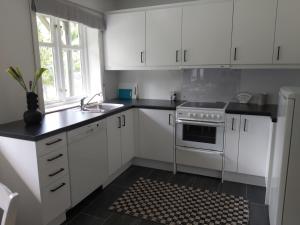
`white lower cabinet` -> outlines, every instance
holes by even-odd
[[[173,162],[174,140],[174,128],[175,124],[174,120],[175,116],[175,111],[164,110],[144,109],[139,109],[139,148],[138,157],[141,158],[154,160],[166,162]]]
[[[134,144],[133,114],[133,110],[129,110],[118,114],[117,114],[107,118],[107,125],[108,147],[108,166],[109,176],[112,175],[125,164],[129,162],[134,156],[135,151]]]
[[[266,177],[268,161],[268,156],[270,149],[271,122],[269,117],[260,116],[244,115],[234,115],[228,114],[226,117],[225,146],[225,171],[236,172],[243,174],[258,176],[262,177]]]
[[[15,192],[19,193],[20,197],[18,203],[18,213],[16,225],[50,225],[57,225],[63,223],[66,211],[71,207],[70,194],[70,185],[67,148],[67,138],[65,132],[35,142],[10,138],[0,137],[1,148],[0,149],[0,180]]]

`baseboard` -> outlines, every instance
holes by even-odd
[[[63,224],[66,220],[66,214],[64,213],[60,215],[59,216],[49,223],[46,225],[59,225]]]
[[[129,168],[133,163],[132,164],[133,160],[132,160],[130,161],[129,162],[125,164],[113,174],[112,175],[108,177],[108,179],[104,182],[103,187],[104,188],[106,187],[111,183],[119,176]]]
[[[173,171],[173,163],[164,162],[160,161],[145,159],[139,158],[135,157],[132,162],[133,164],[133,165],[145,167],[156,169],[164,170],[169,171]]]
[[[261,177],[243,174],[234,173],[230,172],[224,172],[224,180],[253,185],[265,187],[266,185],[265,178]],[[173,163],[164,162],[160,161],[146,159],[138,158],[134,158],[132,162],[133,165],[151,168],[164,170],[169,171],[173,171]],[[217,178],[221,178],[221,171],[219,171],[208,169],[196,167],[181,165],[177,165],[177,170],[178,172],[182,172],[205,176],[213,177]]]
[[[236,182],[253,185],[264,187],[266,187],[266,181],[265,177],[254,176],[245,174],[234,173],[232,172],[226,172],[225,170],[224,175],[224,180],[226,180]]]

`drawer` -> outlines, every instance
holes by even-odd
[[[222,170],[222,155],[220,152],[204,151],[206,150],[201,151],[195,150],[189,150],[177,146],[176,149],[176,162],[181,165],[185,165],[190,166],[202,168],[216,170]]]
[[[43,219],[44,224],[47,224],[56,218],[70,208],[70,191],[69,178],[70,177],[66,176],[58,180],[49,186],[43,189],[42,194]]]
[[[39,159],[39,174],[41,182],[41,186],[44,186],[68,174],[68,161],[66,149],[62,149],[50,153],[40,158]]]
[[[64,132],[50,137],[37,142],[37,152],[38,156],[41,156],[51,152],[57,150],[61,148],[67,148],[67,140],[66,133]]]

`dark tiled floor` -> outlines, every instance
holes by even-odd
[[[269,225],[268,212],[268,208],[264,204],[265,188],[249,185],[231,182],[225,182],[222,184],[219,179],[182,173],[174,175],[170,172],[159,170],[142,167],[132,166],[107,187],[103,190],[98,190],[76,207],[68,213],[68,221],[63,225],[154,225],[158,224],[137,218],[115,213],[108,210],[108,207],[132,184],[140,177],[147,178],[189,186],[198,187],[214,191],[222,192],[230,194],[242,196],[249,200],[250,204],[250,221],[249,225]]]

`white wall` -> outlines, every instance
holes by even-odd
[[[5,69],[11,65],[20,67],[27,81],[33,76],[34,70],[34,61],[33,48],[31,36],[31,29],[29,12],[29,8],[27,0],[1,0],[0,7],[0,28],[1,32],[0,37],[0,123],[14,120],[21,117],[25,109],[25,93],[11,78],[6,76]]]
[[[7,77],[5,71],[8,66],[19,66],[24,73],[26,81],[32,79],[34,72],[34,57],[33,50],[30,13],[28,0],[1,0],[0,3],[0,80],[0,123],[3,123],[23,118],[21,117],[26,108],[25,97],[25,93],[11,78]],[[71,0],[87,7],[100,11],[111,10],[114,6],[114,0]],[[104,76],[109,76],[107,80],[107,87],[111,86],[115,88],[116,84],[116,73],[105,73]],[[106,95],[111,98],[115,96],[113,91]],[[112,88],[106,88],[110,90]]]

